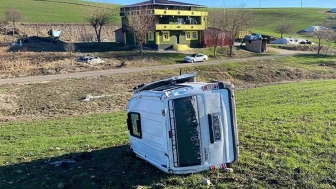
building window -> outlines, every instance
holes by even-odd
[[[141,120],[140,115],[139,113],[131,112],[127,114],[129,115],[128,116],[127,120],[128,130],[130,131],[130,135],[141,139],[142,137],[141,124]]]
[[[197,40],[198,38],[198,31],[186,31],[186,40]]]
[[[154,41],[154,33],[152,32],[148,32],[148,41]]]
[[[163,41],[170,41],[170,32],[168,31],[163,31]]]
[[[197,40],[198,38],[198,32],[197,31],[193,31],[192,34],[192,38],[193,40]]]
[[[190,31],[186,31],[186,40],[191,40],[191,32]]]
[[[198,24],[197,20],[194,18],[188,18],[189,22],[189,24]]]
[[[178,24],[181,24],[179,25],[184,24],[184,20],[185,19],[181,18],[176,19],[178,20]]]

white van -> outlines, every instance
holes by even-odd
[[[130,146],[132,150],[136,155],[152,164],[166,173],[182,174],[186,174],[198,172],[210,169],[223,168],[238,160],[238,140],[236,123],[234,93],[232,84],[220,82],[195,82],[196,74],[185,74],[183,75],[146,84],[141,85],[135,88],[133,96],[129,101],[127,108],[128,117],[127,122],[129,132]]]

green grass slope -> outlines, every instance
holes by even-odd
[[[97,6],[115,8],[120,6],[118,5],[99,3],[94,3],[77,0],[2,0],[0,8],[0,19],[4,17],[4,12],[7,8],[14,7],[21,11],[24,16],[24,22],[33,23],[83,23],[83,16],[90,6]],[[264,8],[262,9],[249,9],[255,16],[255,20],[253,24],[252,31],[254,32],[272,35],[278,37],[279,35],[274,30],[279,22],[283,20],[294,23],[294,30],[289,34],[284,34],[286,35],[298,36],[295,33],[312,25],[319,25],[329,17],[331,13],[325,12],[329,9],[311,8],[306,8],[302,9],[298,8]],[[118,9],[112,14],[114,14],[112,23],[116,24],[120,24],[120,19]]]
[[[213,188],[333,188],[336,184],[336,134],[336,99],[334,95],[336,91],[336,80],[324,80],[311,82],[284,84],[244,90],[236,92],[237,114],[240,142],[240,161],[233,166],[235,173],[226,173],[221,170],[211,171],[188,175],[169,175],[165,174],[144,161],[132,156],[128,150],[128,138],[124,112],[40,121],[5,124],[1,125],[0,130],[0,188],[130,188],[136,185],[149,186],[154,183],[161,182],[169,188],[209,188],[200,185],[201,178],[209,178],[213,184]],[[63,163],[56,167],[53,163],[64,159],[76,161],[72,163]]]
[[[83,18],[86,12],[90,7],[95,6],[114,8],[118,7],[117,5],[97,3],[93,3],[76,0],[1,0],[0,11],[0,19],[4,17],[4,13],[6,9],[11,8],[15,8],[19,10],[23,14],[24,18],[23,22],[34,23],[82,23],[84,22]],[[119,15],[115,12],[113,19],[113,23],[119,23],[120,21]]]
[[[296,35],[296,33],[310,26],[315,25],[321,25],[329,17],[331,13],[327,13],[328,9],[312,8],[306,8],[302,9],[298,8],[269,8],[267,9],[250,9],[255,17],[255,21],[252,28],[253,32],[272,35],[276,37],[280,37],[280,35],[274,31],[278,23],[282,21],[290,22],[294,24],[293,31],[289,34],[286,33],[285,36],[292,35]]]

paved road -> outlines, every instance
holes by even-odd
[[[107,70],[96,71],[80,72],[64,74],[50,75],[40,76],[22,77],[18,78],[0,79],[0,85],[6,84],[25,83],[41,82],[61,79],[78,78],[88,77],[92,77],[104,75],[110,75],[124,73],[129,73],[158,70],[171,69],[177,68],[190,67],[200,65],[212,65],[225,63],[236,62],[240,62],[256,60],[266,60],[294,55],[302,53],[292,53],[290,54],[286,54],[270,56],[260,56],[244,58],[236,59],[222,60],[210,61],[203,63],[199,63],[177,64],[170,65],[154,66],[148,67],[130,68],[126,68]]]

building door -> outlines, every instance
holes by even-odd
[[[181,35],[177,34],[176,37],[176,44],[180,44],[179,36]]]

